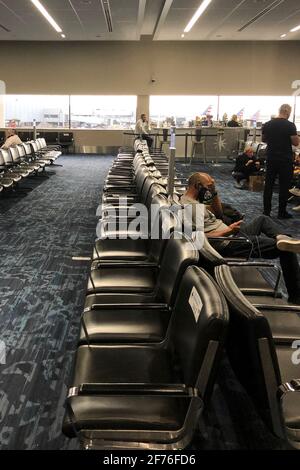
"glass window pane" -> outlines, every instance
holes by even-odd
[[[220,120],[226,112],[229,121],[234,114],[238,115],[240,121],[250,121],[261,122],[263,123],[269,121],[273,115],[277,116],[279,108],[282,104],[286,103],[294,107],[294,96],[220,96],[220,105],[219,113],[220,115]]]
[[[166,125],[174,124],[178,127],[188,127],[192,125],[191,121],[195,121],[197,116],[202,117],[200,116],[211,115],[215,120],[217,119],[218,105],[218,96],[193,96],[150,96],[150,118],[153,126],[162,127]]]
[[[41,95],[6,95],[5,100],[5,121],[6,127],[32,127],[35,119],[36,121],[37,128],[69,128],[69,96]]]
[[[129,129],[135,126],[136,120],[137,96],[71,96],[71,128],[114,129]]]

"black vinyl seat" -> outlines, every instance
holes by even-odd
[[[158,200],[157,204],[161,206],[166,205],[166,190],[155,182],[152,178],[147,178],[144,185],[142,193],[141,200],[139,204],[143,204],[143,209],[146,213],[140,218],[140,226],[138,227],[131,225],[132,221],[136,219],[137,212],[140,212],[141,206],[137,207],[136,204],[120,206],[115,206],[111,208],[106,207],[103,211],[101,220],[99,222],[98,227],[99,239],[134,238],[143,238],[147,239],[151,226],[151,204],[154,199]]]
[[[262,417],[273,433],[278,437],[286,440],[295,448],[300,450],[300,372],[297,358],[297,349],[300,343],[300,307],[287,304],[282,300],[266,298],[269,302],[265,304],[265,299],[260,297],[245,297],[236,285],[229,266],[224,265],[216,267],[216,278],[230,306],[230,324],[228,341],[226,346],[231,363],[238,378],[252,399]],[[296,353],[295,359],[292,353]]]
[[[165,282],[168,277],[173,275],[172,270],[177,272],[184,255],[185,261],[191,264],[198,262],[198,253],[191,241],[184,234],[178,234],[174,232],[171,236],[164,251],[163,257],[159,265],[149,266],[149,263],[138,263],[134,266],[127,266],[126,262],[116,265],[112,263],[108,265],[101,265],[101,263],[93,262],[87,288],[88,293],[106,292],[107,293],[115,292],[128,293],[152,293],[160,289],[160,285]]]
[[[278,290],[281,277],[281,270],[276,264],[263,261],[243,261],[223,258],[214,248],[210,243],[210,239],[205,236],[205,242],[203,246],[199,251],[200,261],[200,265],[213,275],[215,267],[221,265],[227,265],[231,267],[231,274],[243,294],[247,296],[260,296],[266,298],[270,297],[271,301],[280,299],[283,295]],[[277,281],[274,287],[264,274],[262,274],[265,270],[271,270],[276,273]],[[240,237],[235,240],[240,241]],[[234,239],[230,242],[235,243]]]
[[[11,171],[17,173],[21,174],[23,177],[27,177],[34,174],[36,170],[33,166],[26,165],[22,165],[22,158],[21,158],[18,150],[17,147],[10,147],[9,152],[11,157],[12,167]]]
[[[14,184],[21,180],[21,177],[17,177],[14,175],[8,176],[6,172],[6,166],[5,162],[4,157],[1,151],[0,152],[0,184],[3,189],[1,190],[5,190],[13,188]]]
[[[66,414],[63,427],[64,433],[70,437],[78,436],[84,448],[114,448],[181,449],[186,447],[191,441],[201,412],[210,395],[225,336],[228,319],[228,312],[226,304],[216,285],[211,278],[197,267],[189,267],[183,277],[178,294],[170,327],[170,334],[166,341],[160,345],[132,345],[132,344],[80,346],[77,352],[72,383],[67,401]]]
[[[82,321],[82,327],[80,335],[80,342],[97,342],[101,338],[105,341],[114,341],[126,331],[137,341],[146,340],[163,339],[170,313],[174,303],[180,281],[187,266],[194,264],[198,261],[198,254],[195,246],[187,237],[180,239],[172,239],[168,242],[161,262],[160,269],[156,268],[154,272],[159,273],[157,279],[155,277],[147,278],[149,285],[147,290],[136,282],[128,286],[123,280],[121,285],[116,283],[110,287],[102,287],[102,293],[98,287],[97,293],[87,296]],[[123,268],[118,270],[118,274],[127,272],[126,281],[134,276],[140,277],[139,268],[133,268],[129,265],[127,271]],[[154,269],[144,269],[152,274]],[[143,276],[142,281],[146,282]]]
[[[41,138],[39,138],[32,142],[37,145],[38,152],[39,152],[48,159],[51,158],[56,160],[58,157],[62,155],[62,149],[60,145],[55,146],[57,145],[49,146],[47,145],[45,139]]]
[[[134,311],[130,314],[139,322],[139,310],[145,315],[147,311],[155,311],[155,314],[163,315],[162,321],[158,330],[155,326],[160,336],[165,329],[166,321],[174,304],[175,299],[180,281],[187,267],[198,262],[198,252],[192,242],[188,238],[184,237],[181,239],[171,239],[166,246],[160,266],[158,279],[154,278],[151,287],[152,291],[143,291],[132,286],[125,292],[124,285],[121,291],[118,284],[111,286],[114,291],[107,290],[87,295],[82,320],[83,325],[81,330],[80,337],[80,342],[87,342],[87,336],[92,343],[99,336],[109,338],[108,332],[109,322],[102,323],[101,316],[109,317],[105,309],[110,311],[111,321],[111,329],[116,319],[112,318],[115,311],[122,309]],[[138,339],[139,335],[145,337],[145,333],[141,329],[134,335]],[[134,274],[139,275],[136,267]],[[122,274],[127,272],[122,268]],[[117,337],[114,332],[111,337]],[[99,311],[99,318],[96,317]],[[157,268],[154,272],[158,272]],[[153,337],[157,333],[153,333]]]
[[[0,149],[0,151],[4,160],[7,174],[7,176],[12,178],[15,182],[19,182],[20,181],[24,178],[28,177],[33,171],[25,169],[22,169],[17,166],[17,162],[14,162],[13,158],[14,152],[15,149]]]
[[[22,145],[25,151],[26,159],[28,161],[38,165],[42,168],[44,169],[48,164],[49,166],[49,161],[45,160],[44,160],[37,155],[33,150],[31,145],[28,141],[28,143],[23,142],[23,143],[19,145]]]
[[[20,161],[20,168],[24,168],[22,167],[31,169],[35,172],[37,172],[45,167],[45,164],[32,161],[30,161],[27,157],[26,151],[25,150],[25,146],[22,144],[16,145],[16,149],[18,153]]]
[[[44,152],[50,152],[54,151],[61,152],[61,147],[58,143],[50,144],[47,143],[45,138],[41,136],[35,140],[37,141],[40,150]]]
[[[157,307],[151,304],[137,307],[131,306],[122,308],[122,304],[118,305],[111,305],[103,306],[99,305],[94,309],[89,311],[85,311],[82,320],[82,326],[79,339],[79,344],[119,343],[127,342],[132,343],[159,343],[165,338],[171,314],[171,310],[167,307]]]
[[[154,226],[158,230],[153,239],[150,234],[147,240],[141,239],[133,239],[129,238],[116,240],[107,238],[97,240],[95,246],[92,257],[93,261],[97,260],[102,261],[112,260],[121,262],[125,260],[128,262],[142,261],[157,262],[160,260],[166,241],[167,236],[174,230],[175,222],[174,214],[169,211],[169,203],[165,196],[161,194],[157,194],[152,200],[152,204],[148,213],[152,214],[151,207],[156,206],[157,213],[153,215],[153,222],[150,218],[150,224]]]
[[[5,178],[9,180],[12,180],[14,184],[20,183],[23,178],[22,172],[14,172],[13,169],[13,165],[10,153],[8,150],[4,150],[2,149],[0,150],[1,158],[1,162],[3,162],[3,165],[5,169],[2,175],[4,179]]]
[[[54,163],[59,156],[61,155],[61,151],[51,150],[44,150],[42,149],[42,145],[37,141],[31,141],[30,143],[32,151],[36,158],[46,162],[46,163],[50,165]]]

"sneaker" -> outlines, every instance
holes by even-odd
[[[278,214],[278,219],[292,219],[293,217],[293,215],[287,212],[286,212],[282,214]]]
[[[300,241],[299,239],[295,239],[284,235],[281,235],[277,237],[277,246],[278,250],[283,251],[285,251],[295,253],[300,253]]]
[[[300,205],[295,207],[292,209],[292,210],[296,212],[299,212],[300,214]]]
[[[290,189],[289,192],[293,195],[297,197],[300,197],[300,188],[295,188],[297,187]]]

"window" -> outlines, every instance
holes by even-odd
[[[136,120],[137,96],[71,96],[71,128],[96,129],[129,129],[135,126]]]
[[[201,117],[208,114],[213,116],[215,120],[217,119],[218,107],[218,96],[150,96],[150,116],[152,125],[156,127],[162,127],[170,125],[175,125],[178,127],[190,127],[192,121],[195,121],[197,116]]]
[[[32,127],[35,119],[37,128],[69,128],[69,96],[39,95],[5,95],[5,123],[6,127]]]
[[[220,96],[219,113],[220,120],[226,112],[229,121],[234,113],[237,115],[241,121],[249,121],[249,124],[253,124],[253,122],[261,122],[263,123],[269,121],[273,115],[278,115],[278,111],[280,106],[285,103],[289,104],[294,107],[294,96]]]

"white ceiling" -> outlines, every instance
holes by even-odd
[[[213,0],[209,7],[190,32],[182,39],[181,34],[202,0],[109,0],[111,10],[113,26],[113,32],[108,32],[100,0],[40,0],[61,27],[66,35],[66,40],[74,41],[129,40],[151,39],[156,40],[197,40],[281,40],[279,36],[285,32],[289,35],[284,40],[300,40],[300,31],[295,33],[288,33],[290,29],[300,24],[300,0]],[[63,40],[52,28],[29,0],[0,0],[0,40],[20,40],[49,41]],[[241,31],[238,31],[245,26],[264,10],[272,6],[273,8]]]

